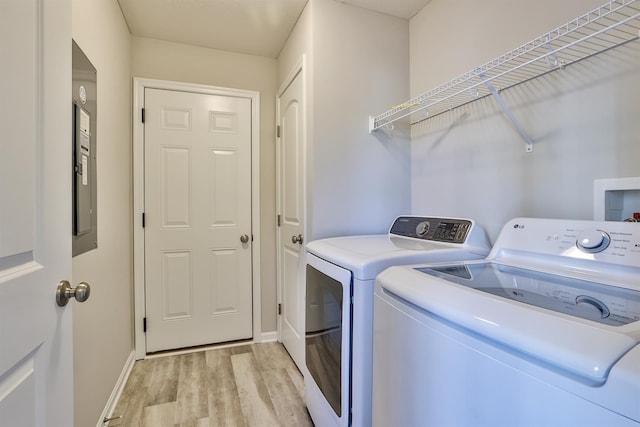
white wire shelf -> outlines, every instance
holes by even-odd
[[[487,95],[494,95],[527,143],[527,152],[532,150],[530,138],[526,135],[499,96],[498,92],[556,69],[563,68],[575,62],[638,38],[640,34],[640,0],[611,0],[603,5],[570,21],[563,25],[427,92],[376,116],[369,116],[369,133],[384,127],[391,128],[395,122],[407,118],[412,125]]]

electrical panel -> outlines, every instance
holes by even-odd
[[[97,73],[95,68],[76,43],[72,40],[72,83],[73,133],[72,151],[73,197],[72,217],[73,242],[72,249],[73,257],[93,249],[97,248],[97,193],[96,170],[97,157],[96,148],[97,98]]]

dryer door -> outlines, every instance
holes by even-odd
[[[351,336],[351,300],[352,276],[350,271],[323,260],[311,254],[307,254],[306,279],[305,330],[305,353],[306,365],[310,375],[305,376],[307,406],[316,425],[334,425],[345,426],[349,425],[350,410],[349,401]]]

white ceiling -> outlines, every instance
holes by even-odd
[[[305,5],[308,0],[117,0],[132,34],[136,36],[146,37],[228,51],[276,58],[287,39]],[[335,0],[354,6],[408,19],[423,8],[431,0]]]

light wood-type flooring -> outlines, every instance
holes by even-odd
[[[159,427],[270,426],[314,427],[304,403],[303,378],[283,346],[278,343],[262,343],[210,350],[186,354],[148,359],[136,362],[112,416],[122,418],[106,423],[110,427]]]

